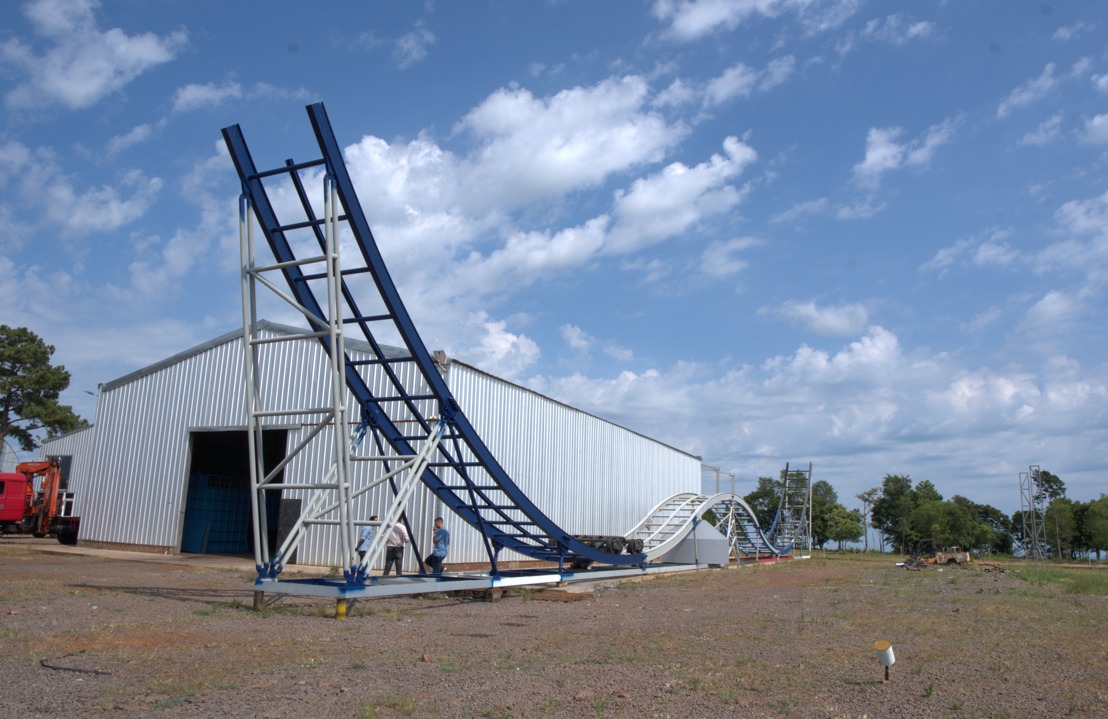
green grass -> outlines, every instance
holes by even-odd
[[[1071,594],[1086,594],[1098,596],[1108,596],[1108,571],[1097,569],[1076,569],[1029,566],[1013,571],[1013,575],[1035,586],[1056,586],[1066,593]]]
[[[363,719],[375,719],[378,715],[378,709],[387,708],[399,713],[404,716],[412,716],[418,707],[415,701],[406,695],[399,695],[387,694],[372,700],[364,701],[361,706],[361,715]]]

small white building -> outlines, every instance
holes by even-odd
[[[241,330],[237,330],[100,386],[94,426],[46,442],[42,454],[68,458],[68,490],[74,493],[74,514],[81,516],[80,545],[162,552],[250,553],[250,499]],[[661,500],[679,492],[700,491],[701,459],[452,359],[440,367],[450,390],[491,451],[536,506],[567,531],[577,534],[625,534]],[[286,409],[326,404],[328,392],[327,357],[318,342],[308,339],[268,344],[262,368],[266,408]],[[487,563],[479,534],[442,506],[422,485],[405,509],[417,541],[426,548],[434,516],[443,515],[453,535],[449,563]],[[339,565],[340,539],[334,527],[311,528],[292,562],[322,566]],[[317,440],[285,467],[285,482],[316,482],[330,467],[332,444]],[[304,490],[287,490],[268,499],[271,547],[298,516]],[[285,419],[268,425],[264,442],[268,465],[276,465],[308,428]],[[360,497],[356,507],[360,520],[383,512],[387,499],[383,489]],[[260,331],[276,336],[301,334],[298,329],[262,321]],[[350,356],[368,355],[368,345],[347,340]],[[506,551],[500,558],[501,567],[522,557]],[[412,551],[405,560],[414,569]]]

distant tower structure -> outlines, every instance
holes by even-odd
[[[802,556],[811,556],[813,538],[812,533],[812,462],[804,469],[791,469],[788,462],[780,474],[782,489],[782,494],[777,517],[769,533],[771,537],[782,536],[795,536],[794,545],[798,550],[807,552]]]
[[[720,485],[721,476],[725,476],[730,478],[731,485],[730,490],[732,494],[736,493],[736,472],[723,472],[721,468],[717,466],[705,464],[702,463],[702,473],[714,474],[715,480],[715,493],[718,494],[721,492],[721,483]]]
[[[1039,490],[1040,466],[1030,464],[1029,472],[1020,472],[1022,532],[1022,541],[1025,557],[1031,561],[1042,562],[1047,558],[1047,545],[1045,531],[1045,510],[1043,505],[1044,495]]]

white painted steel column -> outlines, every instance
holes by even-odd
[[[333,431],[335,458],[335,480],[338,486],[341,557],[343,567],[354,567],[353,551],[356,529],[353,523],[350,478],[350,451],[347,415],[347,386],[345,380],[345,350],[343,338],[343,319],[341,315],[345,304],[341,300],[340,239],[338,235],[338,204],[337,190],[333,177],[326,173],[323,180],[324,192],[324,227],[327,283],[328,327],[330,346],[330,366],[332,379]]]
[[[244,381],[246,400],[245,410],[247,426],[248,453],[250,469],[250,490],[254,555],[256,566],[261,566],[269,554],[262,545],[260,509],[266,504],[260,500],[258,452],[261,446],[262,430],[255,417],[258,398],[258,371],[256,349],[253,343],[253,330],[256,325],[256,300],[254,276],[253,272],[255,261],[253,237],[252,206],[244,192],[240,197],[239,212],[242,310],[243,328],[243,343]]]

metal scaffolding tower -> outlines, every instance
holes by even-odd
[[[767,533],[772,544],[787,553],[795,548],[804,553],[803,556],[810,556],[812,547],[812,509],[811,505],[812,481],[812,466],[810,462],[806,469],[792,469],[787,462],[781,473],[782,491],[778,511],[773,524]]]
[[[1026,559],[1042,563],[1048,556],[1048,546],[1046,538],[1044,496],[1039,487],[1040,467],[1036,465],[1029,465],[1029,472],[1020,472],[1021,510],[1022,524],[1021,541]]]

